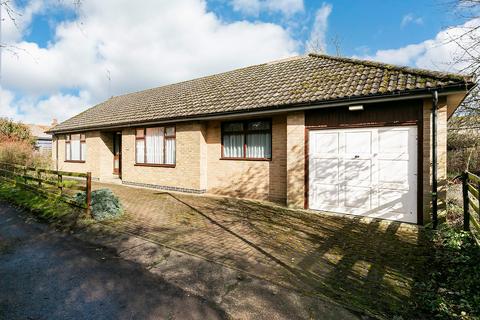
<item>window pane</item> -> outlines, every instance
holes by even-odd
[[[68,133],[65,137],[66,140],[69,141],[70,141],[70,136]]]
[[[226,132],[234,132],[243,131],[243,123],[239,122],[234,122],[236,123],[225,123],[223,129]]]
[[[65,160],[71,160],[70,147],[70,143],[65,143]]]
[[[146,146],[147,150],[146,151],[147,163],[156,164],[162,164],[164,159],[163,156],[163,145],[164,141],[163,138],[164,130],[162,126],[157,128],[146,128]]]
[[[144,163],[145,151],[144,144],[144,140],[137,140],[136,143],[136,163]]]
[[[176,147],[174,138],[167,138],[169,139],[165,139],[165,153],[166,151],[165,158],[165,163],[168,164],[175,164],[175,149]]]
[[[173,127],[166,127],[166,135],[169,136],[174,136],[175,134],[175,128]]]
[[[270,133],[252,133],[247,135],[247,139],[246,158],[271,158],[271,137]]]
[[[137,129],[136,132],[136,137],[139,138],[143,138],[144,136],[144,130],[143,128],[141,129]]]
[[[71,159],[69,160],[77,160],[75,161],[81,160],[80,157],[80,135],[78,134],[76,135],[72,135],[70,144],[71,152]]]
[[[81,144],[81,160],[85,161],[86,159],[86,152],[87,152],[86,148],[86,144],[87,143],[83,142]]]
[[[270,129],[270,125],[269,121],[252,121],[247,123],[247,129],[250,130],[266,130]]]
[[[225,134],[223,138],[224,150],[224,157],[228,157],[232,158],[243,157],[244,135],[240,134],[232,135]]]

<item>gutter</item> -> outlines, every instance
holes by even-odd
[[[328,102],[317,104],[308,103],[292,105],[289,107],[275,106],[277,107],[268,107],[254,111],[247,111],[243,110],[238,112],[233,111],[211,114],[207,114],[200,116],[186,116],[182,118],[175,117],[161,120],[147,121],[140,121],[114,125],[104,125],[88,127],[79,127],[74,129],[56,130],[50,130],[45,132],[50,134],[57,133],[69,133],[91,131],[103,129],[103,130],[136,127],[141,125],[146,126],[160,124],[176,123],[189,121],[212,120],[227,118],[233,118],[260,115],[275,114],[294,111],[304,111],[314,109],[327,108],[351,105],[353,103],[370,103],[417,99],[431,98],[432,89],[423,90],[414,92],[392,94],[387,96],[381,95],[366,97],[360,97],[341,99],[337,102]],[[457,85],[449,87],[444,87],[439,96],[445,96],[454,93],[462,93],[466,90],[457,90],[463,88],[468,89],[468,84],[462,86]]]

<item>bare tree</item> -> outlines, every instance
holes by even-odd
[[[450,36],[448,40],[443,44],[446,45],[453,43],[457,46],[458,50],[454,58],[452,63],[458,66],[462,66],[460,72],[471,74],[478,79],[480,71],[480,0],[454,0],[453,4],[460,18],[464,19],[466,23],[461,27],[455,27],[456,32]],[[474,115],[476,119],[480,112],[480,90],[478,86],[473,88],[459,109],[457,115]]]
[[[317,38],[313,38],[308,41],[306,47],[306,51],[309,53],[326,54],[326,45],[324,39]],[[329,44],[331,44],[335,49],[335,55],[337,56],[341,56],[341,39],[338,34],[335,34],[334,36],[330,38]]]

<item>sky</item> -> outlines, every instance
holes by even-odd
[[[338,0],[323,1],[307,0],[104,0],[81,0],[79,6],[75,0],[10,0],[13,21],[2,6],[2,68],[0,74],[0,116],[27,123],[50,124],[54,118],[62,121],[113,96],[297,55],[303,55],[313,49],[328,54],[380,61],[400,65],[453,72],[460,72],[465,67],[460,63],[452,63],[459,52],[458,45],[448,40],[466,26],[480,23],[478,20],[465,18],[465,13],[449,0]]]

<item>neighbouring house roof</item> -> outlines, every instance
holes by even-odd
[[[187,81],[114,97],[103,102],[55,126],[49,132],[66,132],[70,130],[91,129],[138,124],[154,121],[163,121],[215,115],[274,109],[299,105],[325,103],[331,101],[416,92],[436,88],[466,88],[473,85],[473,78],[469,76],[403,67],[368,61],[313,54],[261,64]]]
[[[31,133],[35,138],[44,140],[47,139],[52,139],[52,136],[45,131],[47,131],[51,128],[50,126],[33,124],[26,124],[26,126],[30,129]]]

